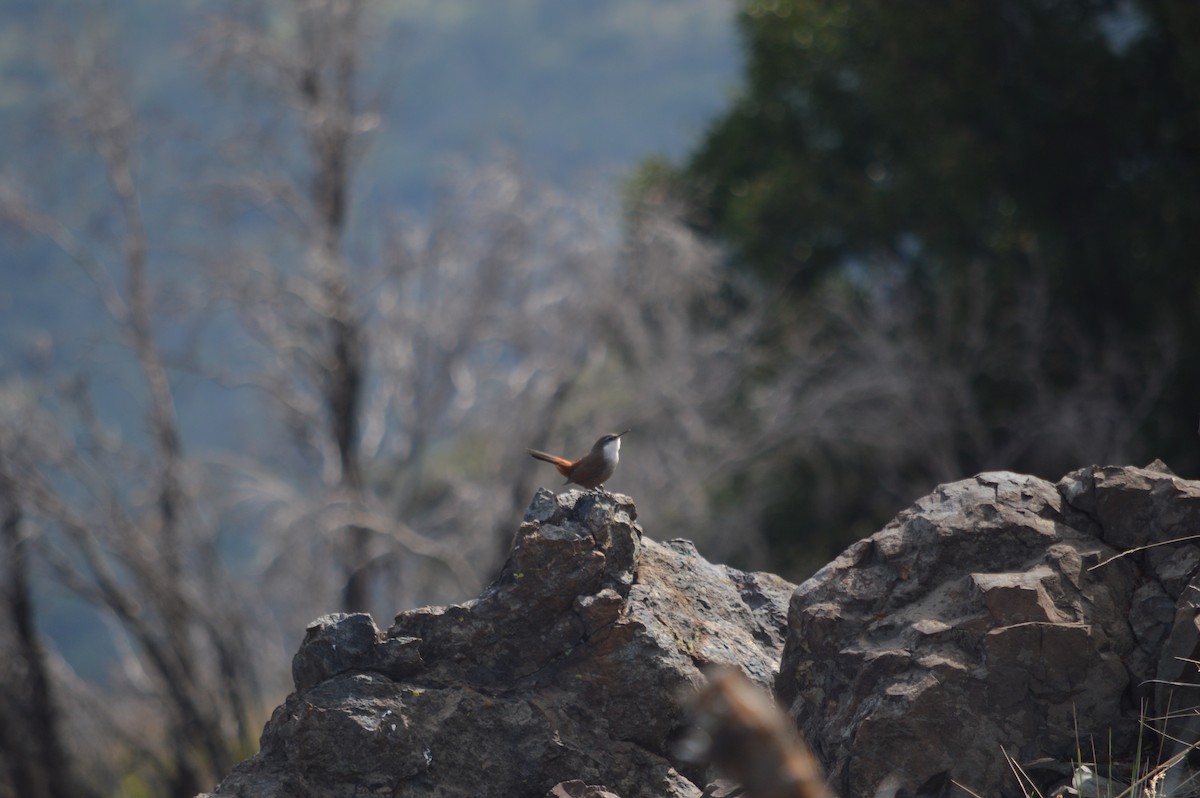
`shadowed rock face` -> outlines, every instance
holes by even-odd
[[[1196,689],[1177,683],[1196,671],[1178,658],[1198,653],[1195,578],[1200,551],[1195,541],[1184,541],[1104,562],[1126,549],[1200,533],[1200,484],[1179,479],[1158,464],[1149,468],[1091,468],[1072,473],[1056,484],[1010,473],[992,473],[939,487],[873,536],[854,545],[797,589],[790,604],[788,636],[776,692],[823,762],[835,791],[844,796],[872,796],[886,784],[885,794],[963,795],[954,781],[981,795],[1022,795],[1003,751],[1025,766],[1042,789],[1064,780],[1079,742],[1084,750],[1112,751],[1131,761],[1137,741],[1139,713],[1150,717],[1200,703]],[[1172,722],[1170,733],[1196,739],[1182,718]],[[1156,678],[1177,681],[1175,688],[1154,687]]]
[[[642,537],[633,504],[625,497],[569,492],[557,497],[541,490],[533,501],[500,577],[473,602],[401,613],[385,634],[365,615],[327,616],[312,624],[292,666],[297,690],[276,710],[263,732],[261,753],[235,768],[214,795],[247,798],[372,795],[471,796],[531,796],[617,793],[622,796],[699,796],[704,777],[676,758],[673,744],[681,726],[680,697],[701,682],[700,667],[712,663],[735,665],[766,687],[773,681],[783,644],[787,600],[794,586],[770,574],[752,574],[705,562],[686,540],[658,543]]]

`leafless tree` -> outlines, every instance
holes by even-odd
[[[364,608],[372,575],[389,580],[387,611],[406,601],[469,596],[486,576],[532,484],[528,476],[503,487],[487,474],[520,463],[520,474],[532,474],[522,450],[555,432],[580,387],[615,367],[613,337],[623,266],[612,227],[598,207],[533,188],[508,164],[461,177],[432,223],[403,220],[392,212],[378,259],[354,261],[345,253],[354,159],[377,117],[359,108],[357,72],[362,3],[314,1],[269,6],[290,22],[294,37],[281,41],[253,17],[226,17],[208,35],[215,64],[259,76],[274,97],[289,98],[292,119],[309,143],[305,158],[310,182],[297,184],[286,170],[267,173],[241,167],[222,186],[277,212],[272,219],[299,221],[280,258],[249,247],[215,256],[217,282],[237,308],[243,328],[261,344],[262,361],[247,373],[223,375],[222,380],[259,385],[276,401],[298,443],[318,456],[323,485],[316,491],[253,462],[239,461],[233,496],[272,510],[266,552],[294,553],[303,541],[336,553],[346,575],[341,605]],[[594,425],[628,411],[594,406],[580,440],[595,437]],[[387,211],[373,208],[366,224],[378,229]],[[282,565],[271,569],[296,577]]]
[[[236,762],[233,750],[250,745],[250,721],[258,696],[242,618],[232,608],[233,596],[216,552],[214,530],[207,528],[190,492],[171,383],[154,331],[149,235],[143,219],[137,164],[137,116],[124,90],[124,78],[107,58],[110,47],[83,40],[59,43],[57,68],[71,90],[59,116],[100,164],[117,214],[116,259],[105,258],[110,249],[79,234],[52,213],[39,209],[18,183],[8,179],[0,189],[0,219],[26,232],[45,237],[92,279],[121,341],[130,347],[142,384],[132,395],[143,403],[150,444],[145,452],[105,427],[93,409],[85,382],[43,400],[43,408],[26,401],[6,406],[0,424],[0,450],[7,492],[38,532],[39,550],[57,580],[97,609],[113,626],[128,649],[129,703],[114,701],[107,706],[114,729],[140,704],[156,707],[156,722],[169,742],[166,749],[150,745],[151,780],[165,795],[192,796]]]
[[[941,482],[965,478],[981,470],[1020,470],[1051,478],[1094,462],[1126,462],[1135,455],[1134,438],[1178,357],[1178,345],[1167,338],[1150,354],[1102,344],[1066,322],[1048,303],[1045,276],[1035,266],[1015,288],[989,284],[982,269],[972,269],[964,290],[940,289],[935,307],[919,301],[897,266],[896,279],[877,278],[848,290],[839,287],[806,303],[772,303],[762,307],[805,316],[780,325],[753,350],[761,362],[752,385],[742,405],[752,423],[750,439],[761,454],[741,463],[751,482],[769,484],[776,468],[803,479],[812,515],[794,520],[798,540],[819,541],[822,529],[833,529],[807,567],[818,567],[841,546],[874,530],[900,509]]]
[[[351,210],[353,168],[365,135],[376,123],[376,115],[362,108],[360,66],[364,48],[363,20],[368,4],[362,0],[293,0],[262,4],[256,9],[235,6],[206,33],[205,48],[217,69],[255,77],[268,97],[286,107],[305,144],[304,179],[296,180],[285,169],[272,174],[253,170],[225,183],[243,198],[267,205],[291,219],[292,241],[283,257],[237,259],[215,275],[242,311],[243,328],[261,342],[266,357],[257,374],[225,376],[258,384],[277,402],[299,444],[319,455],[324,486],[322,526],[336,516],[340,527],[321,531],[336,536],[334,549],[343,571],[341,607],[353,611],[369,609],[372,531],[360,522],[376,515],[367,507],[360,425],[369,366],[361,283],[348,256],[346,239]],[[418,541],[410,530],[391,529],[429,554],[439,550],[435,543]],[[271,24],[282,20],[290,33],[282,39],[270,31]]]
[[[0,697],[0,795],[34,798],[64,798],[99,794],[93,788],[78,780],[74,764],[68,756],[64,745],[60,711],[47,654],[36,626],[30,571],[30,534],[24,523],[19,490],[4,450],[0,447],[0,560],[5,566],[0,578],[4,616],[0,624],[1,648],[14,653],[0,663],[0,678],[6,686]]]

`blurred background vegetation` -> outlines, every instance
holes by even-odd
[[[195,795],[254,749],[264,717],[289,688],[288,662],[308,621],[327,611],[370,610],[378,620],[415,605],[466,600],[493,576],[534,487],[555,482],[524,447],[581,455],[602,431],[632,427],[612,488],[633,495],[648,535],[692,538],[709,558],[800,579],[940,483],[999,468],[1055,477],[1089,463],[1166,461],[1181,476],[1196,475],[1199,361],[1187,354],[1200,325],[1200,102],[1200,9],[1152,0],[1025,0],[932,6],[907,0],[712,0],[386,4],[355,0],[135,0],[110,9],[59,0],[6,3],[0,35],[0,538],[4,613],[0,626],[0,795]]]

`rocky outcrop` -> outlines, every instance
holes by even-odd
[[[1200,547],[1187,537],[1200,534],[1200,484],[1179,479],[1159,464],[1146,468],[1086,468],[1055,483],[1009,473],[992,473],[939,487],[873,536],[854,545],[797,589],[790,604],[788,636],[776,692],[824,764],[834,790],[844,796],[966,794],[1015,796],[1035,792],[1018,784],[1006,752],[1042,795],[1068,779],[1078,750],[1131,763],[1138,745],[1139,719],[1167,718],[1169,736],[1196,740],[1191,724],[1200,691],[1194,686],[1198,645],[1196,576]],[[1145,732],[1142,751],[1157,750],[1158,740]],[[1182,763],[1168,778],[1183,780]]]
[[[778,702],[817,754],[835,793],[844,797],[1053,794],[1073,776],[1097,781],[1100,773],[1130,774],[1138,746],[1161,761],[1200,738],[1200,540],[1200,483],[1181,480],[1159,463],[1147,468],[1088,468],[1057,482],[995,472],[939,487],[870,538],[858,542],[798,588],[768,574],[750,574],[707,563],[686,540],[656,543],[642,535],[627,497],[575,492],[536,495],[500,576],[480,597],[463,605],[403,612],[385,634],[367,615],[326,616],[311,626],[292,666],[296,689],[267,723],[260,753],[234,769],[215,794],[245,798],[384,795],[590,797],[739,795],[742,789],[682,757],[697,749],[762,795],[790,796],[816,775],[802,748],[772,716],[769,704],[718,678],[697,694],[706,664],[731,664],[761,686],[775,685]],[[1193,778],[1184,756],[1158,779],[1158,795]],[[690,703],[702,744],[682,735]],[[1100,767],[1075,770],[1080,750]],[[1163,734],[1141,730],[1142,718]]]
[[[677,757],[674,742],[682,727],[681,698],[702,682],[701,667],[716,663],[736,666],[764,687],[772,683],[782,649],[787,600],[795,586],[773,575],[746,573],[704,561],[687,540],[658,543],[643,536],[628,497],[576,492],[557,496],[542,490],[534,499],[500,576],[480,597],[465,604],[403,612],[385,634],[365,615],[325,616],[310,627],[292,666],[296,689],[275,712],[264,730],[260,753],[235,768],[214,795],[256,798],[365,796],[700,796],[706,773]]]

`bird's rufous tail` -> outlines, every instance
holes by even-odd
[[[536,450],[528,449],[528,453],[535,458],[555,465],[558,471],[565,476],[569,476],[569,471],[575,464],[569,460]]]

